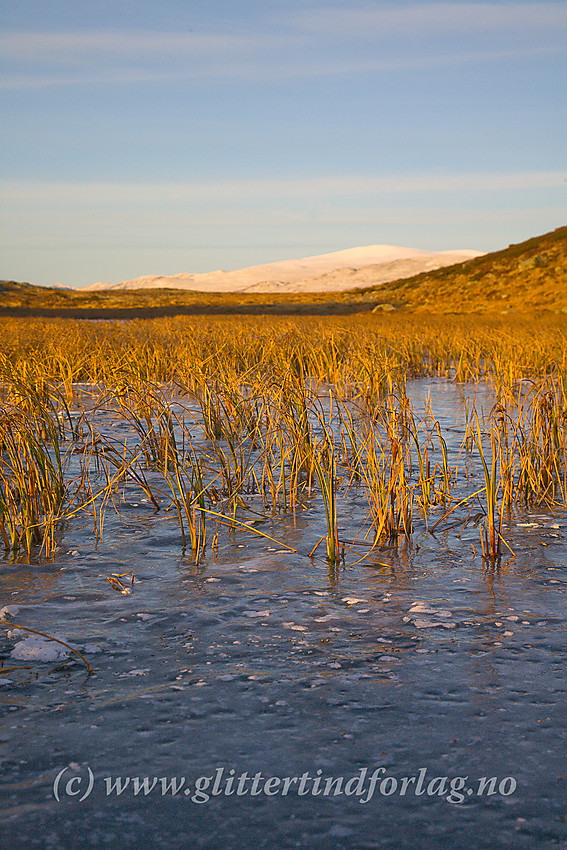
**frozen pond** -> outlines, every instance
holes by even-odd
[[[567,547],[565,514],[537,509],[514,513],[504,519],[504,537],[515,553],[490,566],[472,553],[479,548],[478,527],[446,528],[432,536],[418,520],[413,545],[381,546],[367,562],[331,567],[324,558],[307,556],[326,529],[321,499],[316,494],[301,508],[271,517],[259,527],[278,542],[240,532],[226,533],[198,565],[181,551],[179,530],[172,517],[156,514],[133,488],[117,515],[108,513],[102,541],[96,542],[87,518],[70,521],[53,560],[3,562],[0,577],[1,616],[57,637],[82,651],[95,670],[94,676],[65,647],[18,630],[0,632],[2,726],[2,846],[20,848],[288,848],[422,850],[441,848],[554,848],[567,847],[565,746],[567,718],[564,681]],[[450,462],[454,463],[464,435],[455,421],[464,391],[448,382],[428,379],[407,386],[418,407],[431,390],[432,408],[444,427]],[[339,512],[339,530],[346,536],[355,536],[364,510],[354,494]],[[106,578],[133,572],[131,593],[119,593]]]

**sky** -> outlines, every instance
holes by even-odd
[[[2,6],[0,39],[2,111],[0,278],[46,285],[82,286],[99,281],[114,283],[148,274],[198,273],[303,257],[371,244],[390,244],[429,250],[465,249],[496,250],[567,224],[567,2],[563,0],[481,2],[402,0],[123,0],[22,0]]]

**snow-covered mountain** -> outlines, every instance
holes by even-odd
[[[465,261],[474,257],[481,256],[482,252],[471,250],[457,250],[434,252],[388,245],[373,245],[348,249],[326,254],[253,266],[233,271],[218,270],[213,272],[196,274],[184,273],[172,275],[149,275],[114,284],[98,283],[88,286],[86,290],[99,290],[104,289],[123,290],[157,288],[171,288],[211,292],[313,292],[338,291],[385,282]]]

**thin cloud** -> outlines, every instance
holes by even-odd
[[[421,70],[472,64],[524,59],[531,57],[557,55],[567,52],[567,43],[559,46],[539,47],[535,46],[517,47],[508,49],[450,52],[444,53],[439,51],[431,55],[399,55],[381,58],[331,60],[310,58],[304,61],[284,60],[275,58],[263,60],[259,58],[230,62],[225,55],[222,61],[200,64],[174,71],[163,68],[146,68],[112,67],[107,70],[86,73],[76,71],[55,75],[24,73],[15,74],[0,80],[0,90],[19,90],[65,86],[70,87],[100,85],[133,85],[152,82],[180,82],[186,80],[222,78],[232,80],[237,78],[253,81],[282,80],[286,79],[380,73]]]
[[[290,44],[289,38],[277,33],[265,34],[183,33],[104,30],[50,33],[32,32],[9,33],[0,37],[0,50],[8,67],[0,86],[5,89],[114,83],[133,83],[197,78],[202,77],[260,76],[278,56],[285,56]]]
[[[124,68],[89,74],[81,74],[72,73],[55,76],[51,76],[27,74],[19,74],[0,80],[0,90],[22,90],[39,88],[110,85],[135,85],[140,83],[177,81],[189,79],[193,75],[188,72],[173,72],[149,70],[141,70]]]
[[[507,35],[512,31],[524,30],[530,33],[543,30],[553,32],[567,26],[567,8],[564,3],[466,3],[440,2],[414,5],[391,9],[356,9],[351,6],[337,9],[323,8],[297,14],[293,20],[298,29],[366,38],[384,37],[396,35],[426,37],[433,35],[462,33],[468,35],[475,32],[492,33],[500,31]]]
[[[524,58],[567,50],[567,5],[563,3],[472,3],[438,2],[391,8],[322,8],[290,15],[284,20],[267,17],[245,31],[166,32],[135,30],[89,30],[66,32],[13,32],[0,35],[0,50],[6,62],[1,88],[14,89],[117,83],[126,84],[211,78],[265,80],[421,69]]]
[[[51,61],[62,64],[83,59],[90,55],[112,54],[121,58],[146,58],[150,56],[193,55],[207,55],[246,50],[250,49],[255,40],[250,36],[216,33],[178,33],[145,31],[91,30],[63,32],[26,32],[10,33],[0,36],[0,50],[5,59],[35,62]]]
[[[339,196],[396,195],[430,193],[465,193],[519,191],[559,188],[567,189],[567,171],[537,171],[502,174],[479,173],[463,174],[410,174],[394,176],[356,175],[286,179],[244,180],[162,183],[113,183],[89,182],[49,183],[5,182],[2,193],[6,204],[46,205],[50,207],[69,206],[73,207],[86,206],[92,207],[114,205],[123,206],[177,204],[187,207],[193,204],[250,201],[299,198],[304,196],[321,198]]]

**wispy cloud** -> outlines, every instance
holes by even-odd
[[[189,32],[180,33],[147,31],[127,31],[111,29],[63,32],[23,32],[11,33],[0,36],[0,49],[5,60],[40,62],[47,61],[63,64],[83,59],[88,56],[111,54],[125,59],[138,58],[146,59],[153,56],[206,55],[249,50],[256,40],[249,35],[241,35],[217,33],[204,33],[196,34]]]
[[[155,82],[173,82],[194,79],[218,78],[258,80],[275,80],[316,77],[325,77],[400,71],[423,70],[472,64],[524,59],[567,53],[567,42],[559,46],[540,47],[536,46],[515,47],[509,49],[448,52],[438,51],[430,55],[400,55],[380,58],[318,59],[311,57],[304,61],[265,60],[229,61],[225,55],[222,62],[189,65],[179,70],[155,67],[144,68],[111,66],[107,69],[85,71],[76,69],[64,73],[54,74],[22,73],[7,75],[0,81],[0,90],[19,90],[65,86],[71,87],[97,85],[130,85]]]
[[[235,33],[212,32],[196,33],[186,32],[182,33],[143,31],[100,30],[96,31],[7,33],[0,37],[0,48],[6,67],[0,87],[5,89],[118,82],[133,83],[207,77],[258,76],[263,68],[269,68],[275,57],[285,55],[290,45],[289,37],[276,32],[265,34],[259,32]]]
[[[263,200],[288,199],[310,196],[320,198],[378,195],[402,195],[428,193],[480,193],[538,190],[555,188],[567,190],[567,171],[529,171],[510,173],[431,174],[405,174],[396,176],[356,175],[246,180],[127,183],[81,182],[48,183],[6,182],[1,187],[6,206],[21,203],[31,206],[35,205],[87,207],[125,205],[134,208],[140,204],[190,206],[194,204]]]
[[[508,3],[427,2],[394,8],[359,8],[348,6],[332,9],[322,7],[297,14],[293,20],[300,29],[366,38],[401,36],[416,36],[420,38],[449,33],[470,35],[475,32],[489,33],[502,32],[506,34],[520,30],[529,32],[547,30],[551,32],[567,28],[567,7],[564,3],[542,2]]]
[[[173,32],[113,29],[60,32],[13,32],[0,35],[0,51],[6,63],[1,87],[20,89],[61,85],[124,84],[203,78],[276,79],[417,69],[520,58],[567,50],[567,4],[547,2],[505,3],[429,2],[391,8],[321,7],[279,18],[269,11],[251,27],[224,32],[221,28],[198,32]]]

